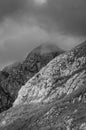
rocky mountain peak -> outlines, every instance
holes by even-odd
[[[83,43],[64,53],[58,56],[53,59],[37,73],[30,79],[26,82],[26,84],[22,86],[18,93],[18,97],[17,98],[13,104],[13,107],[6,111],[0,114],[0,130],[86,130],[86,42]]]
[[[52,101],[50,100],[56,97],[58,99],[62,97],[65,97],[65,95],[70,95],[68,94],[76,92],[81,85],[81,83],[80,82],[82,82],[84,77],[82,76],[85,75],[86,61],[86,43],[82,43],[82,46],[80,45],[69,51],[64,53],[59,56],[58,56],[50,62],[42,69],[31,79],[21,88],[19,92],[18,97],[14,103],[14,107],[17,104],[28,102],[30,103],[35,102],[43,102]],[[72,86],[70,88],[71,83],[74,78],[77,78],[77,80],[75,85],[74,86],[72,82]],[[79,81],[80,79],[81,77],[82,79],[82,81]],[[77,84],[77,82],[78,82],[80,83]]]

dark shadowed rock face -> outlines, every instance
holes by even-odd
[[[50,62],[43,68],[32,78],[19,90],[18,96],[15,102],[14,103],[12,108],[7,111],[3,112],[0,116],[0,130],[86,130],[86,41],[78,46],[71,50],[57,57]]]
[[[19,63],[15,63],[4,68],[0,73],[0,112],[4,111],[5,110],[12,106],[12,104],[15,100],[17,96],[18,92],[22,85],[23,85],[36,73],[51,60],[57,56],[58,55],[64,52],[55,45],[47,44],[49,45],[42,44],[44,45],[41,45],[33,50],[32,51],[26,58],[23,62]]]

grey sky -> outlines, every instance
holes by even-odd
[[[44,0],[44,3],[43,0],[0,0],[0,67],[1,67],[6,64],[10,63],[14,61],[23,59],[27,53],[31,51],[33,48],[42,43],[46,43],[48,42],[55,43],[61,47],[67,49],[68,49],[77,44],[85,40],[86,36],[86,0]]]

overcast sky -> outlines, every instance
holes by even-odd
[[[0,0],[0,68],[7,64],[14,62],[14,61],[23,59],[27,53],[29,53],[32,49],[41,44],[49,42],[50,43],[54,43],[58,45],[63,48],[68,49],[79,43],[83,42],[86,38],[86,0]]]

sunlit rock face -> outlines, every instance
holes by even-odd
[[[64,52],[55,45],[48,44],[44,44],[39,46],[33,50],[31,51],[33,52],[29,53],[25,60],[20,63],[17,63],[17,62],[4,68],[0,73],[0,98],[1,96],[0,105],[0,112],[1,112],[8,109],[8,108],[12,106],[12,104],[15,100],[17,96],[18,92],[22,85],[23,85],[35,74],[51,60],[57,56],[58,55]]]
[[[18,94],[18,96],[11,109],[0,114],[0,130],[85,130],[86,128],[86,41],[78,46],[69,51],[62,54],[51,61],[43,68],[33,77],[21,88]]]
[[[58,100],[72,100],[70,99],[79,95],[79,94],[83,92],[84,94],[86,87],[85,87],[86,69],[85,71],[86,63],[86,46],[84,42],[82,45],[78,46],[70,51],[66,52],[63,54],[59,56],[58,56],[50,62],[43,68],[21,88],[18,94],[18,96],[15,102],[14,101],[14,106],[25,103],[27,104],[28,103],[32,104],[33,103],[38,103],[42,102],[43,103],[48,102],[52,102],[55,98]]]

